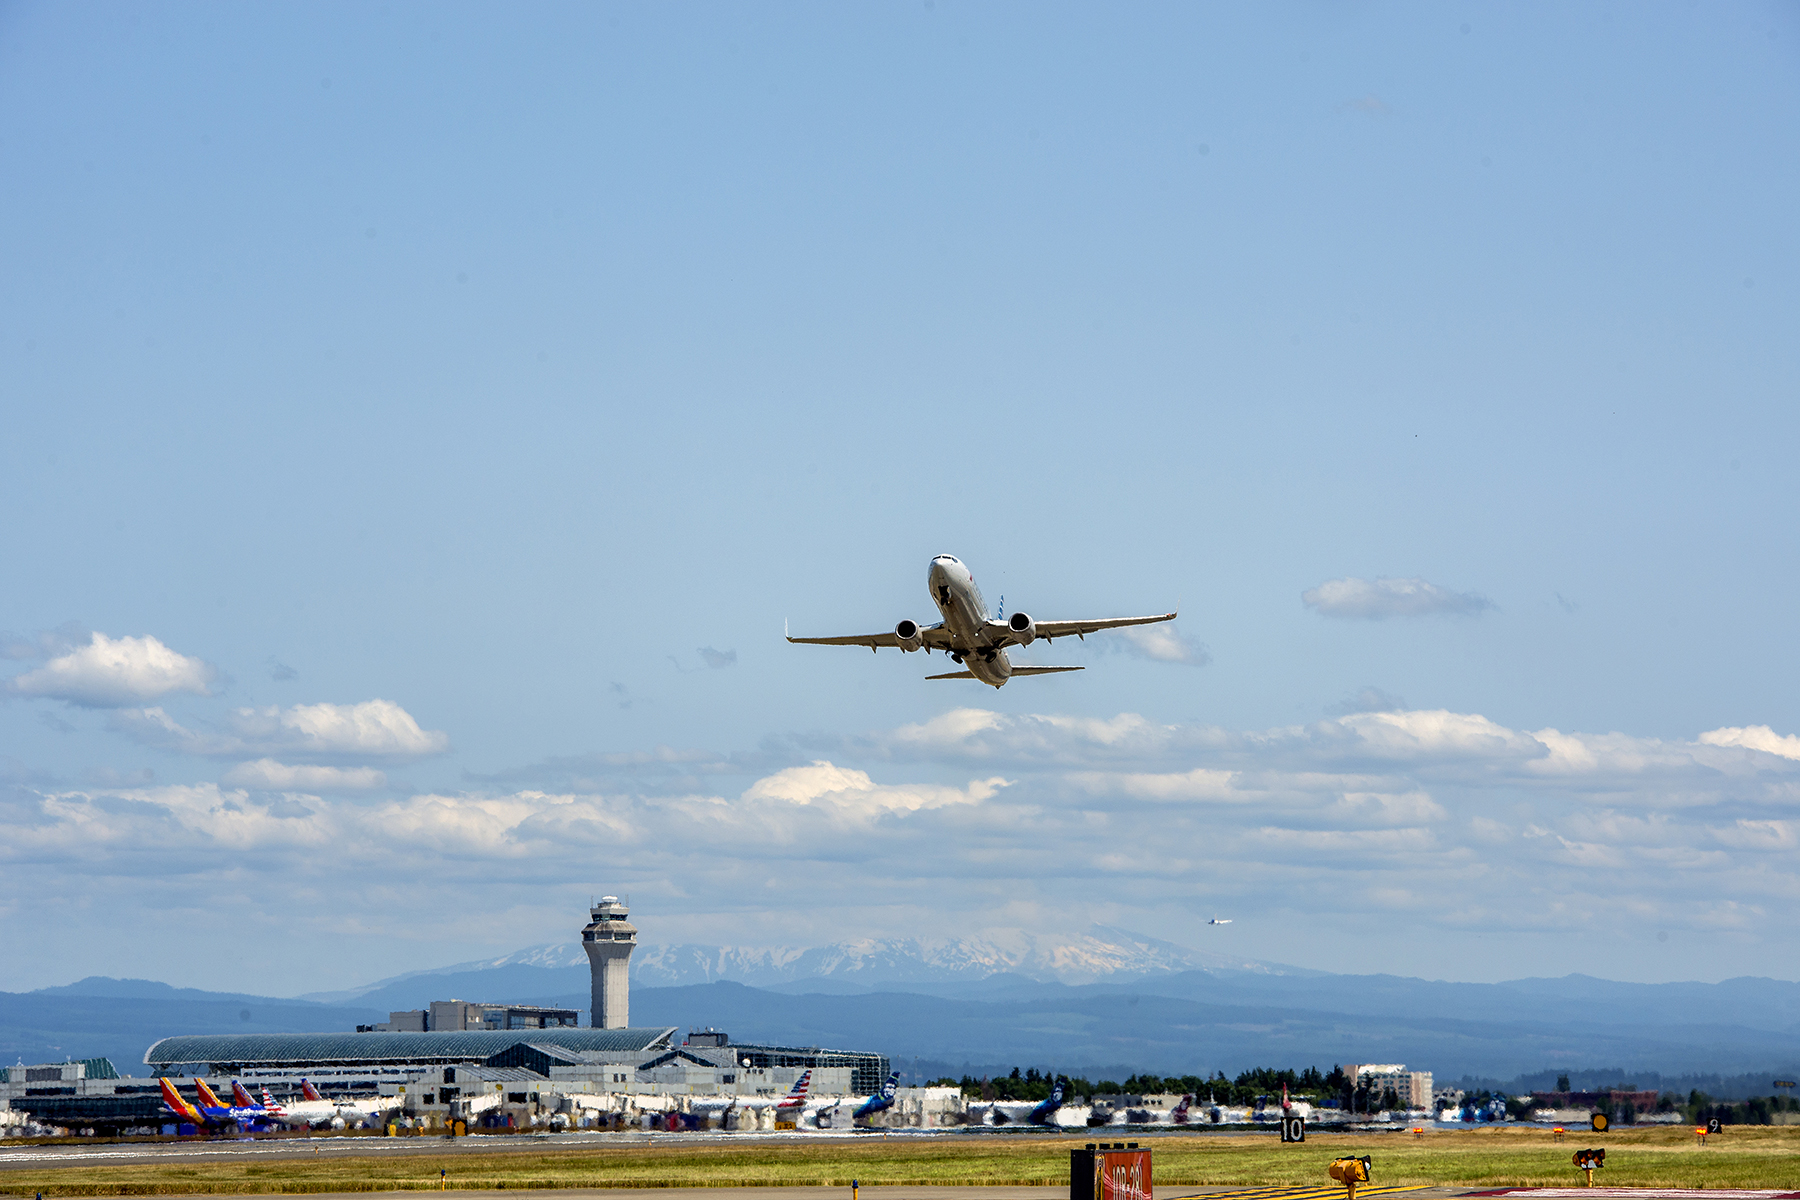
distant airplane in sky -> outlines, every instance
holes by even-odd
[[[1233,919],[1222,919],[1215,917],[1208,922],[1209,925],[1219,926],[1231,924]]]
[[[953,555],[941,554],[932,559],[928,569],[928,588],[943,621],[926,628],[909,619],[900,621],[891,633],[817,638],[786,637],[790,643],[898,648],[905,652],[940,649],[969,670],[926,677],[930,679],[975,679],[999,689],[1012,677],[1076,671],[1085,668],[1069,666],[1012,666],[1005,651],[1008,646],[1028,646],[1040,638],[1048,641],[1072,635],[1083,638],[1088,632],[1174,620],[1176,613],[1131,618],[1038,622],[1022,611],[1002,620],[991,615],[967,567]]]

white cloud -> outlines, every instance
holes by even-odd
[[[63,700],[88,707],[115,707],[148,701],[177,691],[206,695],[217,671],[204,661],[175,652],[153,636],[112,638],[95,631],[87,643],[53,658],[40,667],[11,678],[5,686],[15,694]]]
[[[787,768],[755,782],[741,797],[747,801],[780,801],[797,805],[829,804],[866,813],[879,810],[912,811],[952,804],[973,804],[988,799],[1009,782],[999,777],[975,781],[964,788],[929,785],[877,785],[867,772],[838,767],[827,761],[816,761],[807,766]]]
[[[340,792],[380,788],[386,786],[386,776],[382,771],[367,767],[345,768],[315,765],[289,765],[267,757],[239,764],[224,775],[222,782],[232,786],[267,791],[317,791]]]
[[[1767,725],[1745,727],[1726,727],[1700,734],[1698,741],[1705,744],[1719,746],[1736,746],[1761,751],[1790,759],[1800,760],[1800,736],[1791,735],[1779,736]]]
[[[440,731],[425,731],[403,707],[380,698],[351,705],[324,703],[288,707],[239,708],[227,717],[225,731],[195,730],[180,725],[160,707],[120,711],[112,717],[113,727],[149,744],[193,754],[217,757],[241,757],[251,753],[324,759],[415,758],[441,753],[449,748],[448,736]]]
[[[322,703],[286,708],[238,709],[231,720],[234,728],[248,743],[291,748],[295,752],[319,755],[414,757],[441,753],[449,748],[446,733],[422,730],[414,718],[399,705],[379,698],[352,705]]]
[[[1373,580],[1348,577],[1329,581],[1302,593],[1303,604],[1324,616],[1344,618],[1377,620],[1386,618],[1431,615],[1477,615],[1494,607],[1491,601],[1478,594],[1451,591],[1420,578],[1380,578]]]

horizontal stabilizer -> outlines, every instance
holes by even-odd
[[[1012,668],[1011,675],[1016,676],[1038,675],[1083,670],[1082,666],[1019,666]],[[927,680],[961,679],[975,679],[973,672],[963,671],[953,673],[926,676]]]

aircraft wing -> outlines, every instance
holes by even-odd
[[[881,648],[898,648],[899,644],[894,632],[890,631],[865,635],[851,635],[832,637],[801,637],[787,636],[786,641],[793,644],[807,644],[849,646],[864,646],[874,650]],[[951,649],[952,635],[942,624],[921,628],[920,632],[923,646],[933,649]]]
[[[1139,617],[1067,621],[1035,621],[1036,637],[1043,639],[1051,639],[1068,636],[1082,636],[1086,633],[1115,628],[1163,622],[1175,619],[1178,614],[1173,612],[1165,614]]]

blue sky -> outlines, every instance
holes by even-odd
[[[1792,973],[1800,879],[1800,715],[1793,636],[1800,19],[1778,5],[862,5],[0,6],[0,553],[2,804],[1,988],[111,972],[301,992],[565,936],[590,892],[628,889],[657,940],[768,942],[1057,926],[1072,895],[1103,896],[1109,922],[1210,949],[1196,920],[1230,907],[1237,952],[1330,968],[1348,939],[1367,968],[1474,980],[1585,969],[1638,980]],[[1181,609],[1176,644],[1096,640],[1026,655],[1093,668],[1003,689],[923,681],[929,659],[785,646],[779,633],[865,633],[929,615],[924,563],[942,550],[969,561],[988,596],[1047,619]],[[194,932],[223,906],[234,927],[203,953]],[[454,930],[438,922],[446,880],[468,912]]]

